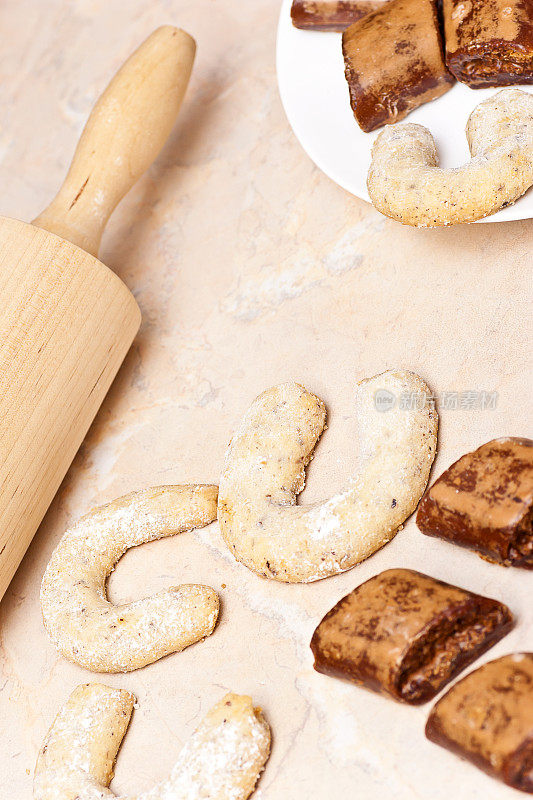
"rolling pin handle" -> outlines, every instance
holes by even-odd
[[[108,219],[117,204],[157,156],[170,134],[187,88],[195,56],[196,46],[194,39],[184,31],[170,26],[163,26],[155,31],[130,57],[115,76],[96,104],[81,136],[65,181],[51,204],[32,223],[65,239],[97,257],[102,234]]]

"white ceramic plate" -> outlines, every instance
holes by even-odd
[[[369,134],[360,130],[352,114],[344,71],[340,34],[297,30],[292,24],[290,17],[291,0],[283,0],[278,31],[277,52],[277,74],[282,103],[294,133],[309,156],[322,171],[351,194],[370,202],[366,185],[366,178],[371,158],[371,148],[378,131]],[[456,84],[451,90],[436,100],[422,106],[410,114],[406,120],[424,125],[432,132],[437,143],[441,165],[445,167],[457,166],[470,158],[465,135],[465,127],[469,114],[482,101],[498,89],[472,90],[461,84]],[[533,189],[529,191],[514,204],[480,222],[497,222],[533,218]],[[533,86],[518,87],[533,92]]]

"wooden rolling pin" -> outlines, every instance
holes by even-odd
[[[157,29],[123,65],[95,106],[79,141],[70,170],[57,196],[32,225],[0,216],[0,599],[4,593],[89,428],[140,326],[140,311],[130,291],[115,274],[96,258],[103,229],[115,206],[156,157],[170,133],[185,93],[195,56],[195,41],[182,30],[167,26]]]

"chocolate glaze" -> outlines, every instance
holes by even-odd
[[[533,440],[518,438],[505,438],[492,441],[465,455],[449,468],[424,495],[418,509],[417,524],[423,533],[444,539],[474,550],[487,559],[504,565],[533,569]]]
[[[291,11],[291,18],[295,27],[303,29],[323,31],[344,31],[350,24],[381,6],[389,0],[293,0]]]
[[[351,105],[356,119],[361,128],[367,132],[402,119],[412,110],[446,92],[455,81],[446,68],[435,0],[391,0],[384,7],[364,17],[350,26],[343,34],[343,48],[346,80],[349,86]]]
[[[420,704],[434,697],[446,683],[508,632],[514,623],[508,608],[497,601],[469,592],[414,571],[402,569],[392,569],[373,577],[346,596],[324,617],[312,636],[311,648],[315,658],[314,668],[319,672],[344,679],[410,704]]]
[[[474,88],[533,83],[533,0],[454,0],[443,0],[443,10],[446,46],[446,63],[456,78]]]
[[[533,793],[533,653],[521,653],[506,656],[485,664],[458,682],[439,700],[430,713],[426,727],[426,736],[432,741],[470,761],[484,771],[511,786],[524,792]]]

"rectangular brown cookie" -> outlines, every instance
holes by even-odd
[[[292,21],[295,27],[308,30],[327,31],[342,31],[355,21],[380,7],[390,0],[293,0],[291,11]]]
[[[487,559],[504,565],[533,569],[533,440],[517,438],[502,438],[486,443],[476,450],[463,456],[446,471],[423,496],[417,514],[417,525],[423,533],[449,541],[474,550]]]
[[[439,700],[430,713],[426,727],[426,736],[432,741],[468,760],[492,776],[515,788],[533,794],[533,653],[519,653],[505,656],[483,665],[458,682]]]
[[[445,684],[507,633],[514,623],[509,609],[498,601],[475,594],[414,571],[405,569],[390,569],[368,580],[342,599],[322,620],[312,636],[311,648],[315,658],[314,668],[319,672],[344,679],[407,703],[418,704],[433,698]]]
[[[457,79],[473,88],[533,83],[533,0],[443,0],[443,10],[445,33],[447,66]]]
[[[435,0],[391,0],[380,9],[367,15],[350,26],[343,32],[343,49],[346,79],[348,83],[353,114],[362,130],[369,132],[383,125],[399,121],[415,108],[438,97],[447,91],[455,81],[444,64],[444,53]]]

